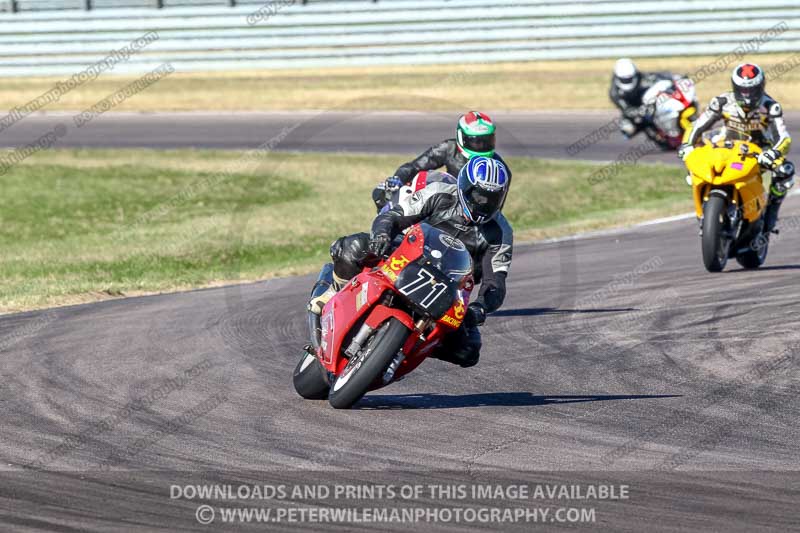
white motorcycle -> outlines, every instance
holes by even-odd
[[[389,210],[402,201],[416,192],[424,188],[430,183],[438,182],[457,183],[456,178],[445,172],[433,170],[435,171],[420,171],[409,184],[395,187],[384,186],[384,190],[386,195],[386,202],[379,210],[379,214]]]
[[[646,111],[643,120],[646,125],[643,131],[654,142],[665,150],[675,150],[681,145],[685,133],[690,130],[698,108],[694,82],[688,78],[682,77],[677,77],[672,80],[662,80],[653,85],[643,96],[643,107]]]

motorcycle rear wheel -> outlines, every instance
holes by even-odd
[[[405,343],[410,332],[406,326],[395,318],[390,318],[373,334],[359,354],[351,359],[342,374],[335,379],[331,386],[328,399],[331,405],[337,409],[349,409],[362,398],[372,384],[388,367],[395,356]]]
[[[730,230],[727,209],[727,203],[724,197],[712,195],[705,204],[704,209],[702,244],[702,255],[705,268],[710,272],[720,272],[726,267],[732,239],[724,237],[723,233]]]
[[[323,400],[327,398],[330,389],[330,385],[326,378],[326,371],[314,354],[306,352],[295,368],[293,375],[293,382],[296,392],[305,399],[316,400]]]
[[[765,261],[767,256],[769,243],[768,237],[762,234],[751,243],[751,248],[746,252],[738,254],[736,258],[737,262],[745,269],[754,269],[760,267]]]

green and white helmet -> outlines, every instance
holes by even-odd
[[[495,146],[495,132],[496,128],[490,117],[484,113],[476,111],[470,111],[459,118],[456,134],[457,145],[462,154],[468,157],[473,157],[477,156],[490,157],[494,156]]]

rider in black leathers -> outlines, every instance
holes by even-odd
[[[658,82],[664,80],[676,81],[682,77],[666,72],[659,72],[647,73],[639,71],[630,59],[624,58],[616,62],[609,93],[609,97],[613,103],[622,113],[619,126],[622,133],[629,138],[634,136],[647,126],[646,119],[648,111],[642,100],[646,92]]]
[[[444,167],[447,173],[453,176],[457,176],[466,163],[471,157],[478,156],[491,157],[504,164],[510,178],[511,172],[507,165],[500,155],[495,152],[495,126],[489,117],[484,113],[473,111],[459,117],[456,133],[456,138],[448,139],[427,149],[415,159],[400,166],[392,177],[378,185],[373,191],[372,196],[378,211],[382,209],[391,195],[393,188],[409,184],[418,173],[425,170],[435,170]]]
[[[359,233],[338,239],[332,246],[334,287],[338,288],[360,272],[368,256],[380,256],[390,249],[392,241],[406,228],[423,221],[446,232],[462,241],[472,256],[475,266],[475,282],[481,284],[478,297],[470,303],[462,326],[447,338],[446,342],[432,357],[467,367],[475,365],[480,356],[481,338],[478,326],[484,323],[486,315],[501,307],[506,293],[506,277],[512,260],[513,229],[500,212],[509,185],[504,166],[502,189],[489,183],[490,202],[480,201],[482,206],[489,206],[485,216],[467,215],[460,198],[469,187],[464,188],[464,177],[468,168],[462,170],[457,184],[442,182],[432,183],[389,210],[377,216],[373,223],[371,234]],[[308,309],[318,312],[334,292],[330,290],[316,302],[313,298]],[[473,184],[473,189],[479,189],[476,197],[487,191]],[[475,160],[468,167],[480,166],[482,162]]]

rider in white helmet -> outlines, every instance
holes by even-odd
[[[632,137],[641,131],[646,126],[645,119],[648,113],[647,105],[643,105],[643,96],[652,86],[661,81],[666,80],[674,82],[680,80],[683,76],[675,76],[668,72],[643,73],[638,69],[630,58],[620,58],[615,65],[609,94],[610,100],[621,110],[620,130],[628,138]]]

